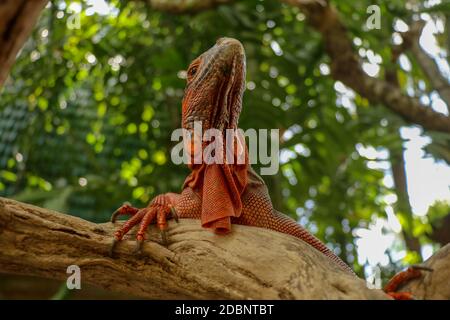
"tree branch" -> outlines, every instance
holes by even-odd
[[[31,1],[23,0],[5,0],[0,3],[0,87],[5,81],[19,51],[30,34],[41,11],[49,0],[35,0]]]
[[[145,0],[153,9],[157,10],[171,13],[176,14],[195,13],[206,10],[214,8],[219,5],[231,2],[232,0]]]
[[[396,212],[404,214],[406,226],[403,226],[402,231],[406,246],[409,250],[414,251],[418,254],[420,254],[421,245],[418,238],[414,237],[411,229],[413,214],[409,198],[405,165],[404,150],[403,148],[398,149],[390,147],[389,149],[389,157],[391,165],[391,171],[394,183],[394,189],[397,196],[397,200],[394,206]],[[388,67],[385,72],[385,78],[387,82],[398,88],[400,87],[397,75],[396,69]],[[399,141],[403,141],[399,131],[400,127],[395,123],[389,127],[391,134],[396,136]]]
[[[434,60],[426,53],[423,50],[420,46],[419,40],[426,21],[420,20],[412,24],[409,31],[402,34],[403,42],[404,47],[409,48],[419,64],[422,70],[429,80],[434,89],[438,92],[440,96],[447,106],[447,110],[450,112],[450,83],[443,76]]]
[[[440,245],[445,245],[450,243],[450,211],[448,214],[437,221],[431,224],[432,231],[428,234],[429,238],[433,241],[442,244]]]
[[[35,0],[31,1],[25,0],[5,0],[0,3],[0,88],[6,80],[10,70],[15,61],[16,57],[32,30],[42,10],[49,0]],[[143,0],[156,10],[168,12],[176,14],[187,13],[194,13],[213,8],[221,4],[230,2],[233,0]]]
[[[324,40],[326,52],[330,56],[331,62],[331,73],[334,78],[342,82],[373,103],[381,103],[400,116],[406,121],[420,125],[425,129],[435,131],[450,133],[450,118],[441,113],[435,111],[430,107],[425,106],[417,99],[406,95],[398,88],[381,79],[371,77],[363,71],[358,55],[354,52],[352,42],[348,35],[345,27],[340,18],[336,9],[325,0],[280,0],[283,2],[297,7],[301,9],[307,17],[310,24],[322,34]]]
[[[364,281],[340,269],[326,257],[305,243],[288,235],[264,229],[234,225],[232,235],[218,236],[201,227],[197,220],[182,219],[179,224],[171,222],[168,231],[170,244],[166,247],[159,245],[159,235],[153,227],[148,234],[149,240],[144,244],[142,257],[132,254],[135,244],[133,235],[128,236],[118,245],[115,259],[107,257],[114,227],[111,223],[96,224],[71,216],[0,197],[0,272],[38,276],[55,279],[66,280],[68,276],[66,270],[69,265],[78,265],[81,269],[81,282],[98,286],[114,292],[127,293],[145,298],[244,299],[385,299],[386,295],[382,291],[367,289]],[[404,288],[419,298],[430,299],[450,299],[450,244],[423,264],[435,270],[431,273],[410,283]]]
[[[159,235],[153,226],[143,249],[144,255],[139,257],[132,254],[135,244],[133,236],[128,237],[118,245],[115,259],[109,258],[107,254],[111,242],[114,226],[110,223],[96,224],[71,216],[0,197],[0,272],[38,276],[63,280],[67,279],[66,268],[73,263],[81,268],[81,283],[88,283],[110,290],[147,298],[258,299],[385,299],[385,294],[379,290],[367,289],[364,281],[340,269],[326,257],[305,243],[288,235],[264,229],[234,225],[232,235],[219,236],[201,227],[197,220],[182,219],[179,224],[171,221],[168,233],[170,243],[167,248],[159,244]]]

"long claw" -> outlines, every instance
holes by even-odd
[[[179,217],[176,210],[173,206],[170,206],[170,208],[172,216],[177,223],[179,222]]]
[[[131,203],[127,202],[124,202],[123,205],[113,212],[112,216],[111,214],[110,222],[115,223],[117,219],[118,216],[122,214],[129,214],[134,215],[138,210],[138,209],[131,207]],[[125,212],[121,212],[124,210],[125,210]]]
[[[426,266],[420,265],[412,265],[411,268],[423,271],[433,272],[434,270],[431,268]]]
[[[145,240],[136,240],[136,247],[134,251],[134,254],[138,255],[142,254],[142,249],[144,241]]]
[[[120,241],[115,238],[114,237],[111,245],[109,249],[109,257],[113,258],[114,250],[117,245],[117,243]]]
[[[116,223],[115,222],[120,213],[120,208],[115,211],[114,212],[111,216],[110,222],[112,223]]]
[[[161,230],[160,233],[161,231],[161,236],[162,242],[164,246],[167,246],[168,242],[167,238],[167,234],[166,230]]]

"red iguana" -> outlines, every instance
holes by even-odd
[[[181,194],[171,193],[162,194],[155,197],[146,208],[139,209],[128,205],[123,205],[112,215],[111,222],[115,221],[118,215],[131,215],[132,217],[115,232],[111,255],[115,245],[133,226],[140,224],[136,237],[137,243],[137,252],[141,249],[149,223],[155,222],[161,232],[163,241],[166,242],[167,218],[183,218],[200,219],[203,227],[210,228],[216,233],[223,234],[230,232],[232,223],[270,229],[291,235],[304,241],[336,263],[342,269],[354,275],[353,270],[320,241],[292,219],[274,209],[266,186],[261,177],[257,175],[248,162],[247,150],[245,148],[245,164],[190,164],[191,174],[186,178]],[[246,58],[243,46],[238,40],[230,38],[220,38],[216,44],[193,61],[187,71],[187,83],[182,104],[182,128],[193,131],[195,121],[201,121],[203,130],[213,128],[223,131],[227,129],[237,129],[239,116],[242,108],[242,100],[245,87]],[[387,288],[393,292],[403,280],[407,279],[411,272],[398,277]]]

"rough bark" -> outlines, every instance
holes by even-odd
[[[182,219],[179,224],[172,222],[169,228],[169,245],[165,247],[159,244],[159,236],[154,227],[148,232],[149,240],[145,243],[142,257],[132,254],[134,247],[133,234],[118,245],[115,259],[107,256],[114,227],[111,223],[96,224],[71,216],[0,197],[0,272],[5,273],[30,275],[63,280],[67,279],[67,266],[75,264],[81,268],[82,284],[91,284],[115,292],[125,293],[146,298],[247,299],[385,299],[386,295],[382,291],[367,289],[364,281],[341,270],[331,261],[305,243],[291,236],[259,228],[234,225],[234,232],[228,236],[218,236],[200,227],[197,220]],[[426,299],[450,299],[450,244],[423,264],[435,270],[424,277],[413,281],[401,289],[413,293],[416,297]]]
[[[74,264],[81,268],[81,283],[95,285],[112,291],[126,293],[147,298],[250,299],[385,299],[386,295],[382,291],[367,289],[364,281],[342,270],[320,253],[305,243],[291,236],[264,229],[234,225],[232,235],[218,236],[202,228],[197,220],[182,219],[179,224],[171,221],[169,231],[169,245],[165,247],[159,244],[159,235],[153,227],[149,233],[149,240],[145,243],[142,256],[138,257],[132,254],[135,244],[131,235],[118,245],[115,259],[107,257],[114,226],[110,223],[96,224],[74,217],[7,199],[0,198],[0,272],[29,275],[65,280],[68,276],[66,272],[68,266]]]
[[[66,283],[60,280],[29,276],[9,274],[0,274],[0,300],[47,300],[52,299],[57,300],[61,299],[68,300],[120,300],[139,299],[141,298],[126,294],[105,290],[94,286],[83,283],[82,290],[69,290],[66,292],[61,292],[63,288],[65,288]]]
[[[399,89],[382,79],[371,77],[363,71],[358,55],[354,52],[352,42],[343,23],[342,22],[336,9],[325,0],[282,0],[282,2],[295,6],[301,9],[307,17],[310,24],[322,34],[325,46],[325,49],[331,60],[331,73],[333,78],[342,82],[373,103],[381,103],[408,122],[420,125],[427,130],[450,133],[450,118],[441,113],[434,111],[431,107],[423,105],[417,98],[408,96]]]
[[[4,83],[19,51],[30,34],[37,19],[41,11],[49,0],[35,0],[31,1],[25,0],[5,0],[0,2],[0,86]]]

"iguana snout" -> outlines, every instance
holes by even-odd
[[[245,53],[243,45],[236,39],[223,37],[218,39],[215,45],[195,59],[190,65],[187,72],[187,83],[182,104],[182,126],[187,129],[193,129],[194,121],[201,121],[203,130],[213,128],[221,130],[237,127],[238,118],[242,107],[242,98],[245,87]]]

